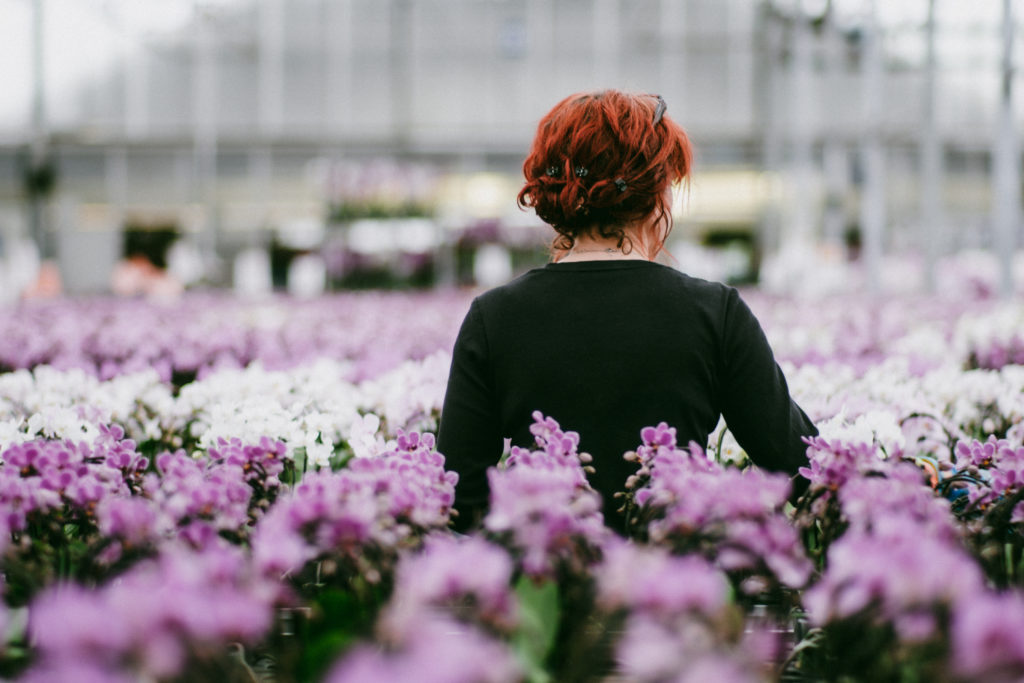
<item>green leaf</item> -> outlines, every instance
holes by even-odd
[[[527,680],[533,683],[545,683],[551,680],[551,676],[544,668],[543,664],[554,643],[559,623],[559,591],[556,582],[547,581],[539,585],[526,576],[522,576],[514,587],[520,606],[520,624],[513,638],[514,648],[527,674]]]
[[[299,447],[294,450],[292,456],[292,484],[297,485],[301,480],[306,471],[308,465],[305,447]]]
[[[301,654],[298,660],[297,680],[320,680],[334,661],[354,644],[371,638],[373,625],[380,608],[387,596],[381,591],[373,589],[362,591],[362,596],[348,590],[330,588],[318,593],[313,601],[314,617],[303,625],[296,639],[301,643]]]

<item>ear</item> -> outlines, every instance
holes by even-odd
[[[573,240],[568,236],[562,233],[558,232],[552,242],[549,249],[549,254],[552,261],[557,262],[567,255],[573,246]]]

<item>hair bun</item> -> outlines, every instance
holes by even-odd
[[[691,170],[692,148],[686,133],[665,114],[664,100],[657,96],[628,94],[614,90],[573,95],[561,101],[540,122],[535,139],[523,167],[526,181],[518,196],[519,207],[535,209],[537,215],[570,241],[583,232],[597,230],[601,235],[622,234],[625,227],[653,218],[671,227],[671,214],[667,191],[673,182],[685,181]]]

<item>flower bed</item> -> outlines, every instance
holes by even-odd
[[[606,530],[585,473],[594,464],[555,416],[535,415],[533,449],[515,448],[490,474],[493,504],[480,532],[464,537],[448,531],[455,480],[433,445],[451,343],[470,297],[452,294],[343,296],[302,303],[241,304],[206,296],[172,308],[134,302],[54,303],[1,315],[0,377],[0,550],[4,571],[0,676],[22,680],[226,680],[236,675],[274,681],[809,680],[1017,680],[1024,676],[1024,429],[1023,307],[1000,302],[872,301],[849,299],[826,306],[748,297],[763,321],[798,400],[822,430],[808,445],[808,492],[793,508],[787,478],[751,467],[723,424],[707,444],[677,444],[671,425],[653,425],[637,434],[636,473],[621,488],[633,538],[625,541]]]

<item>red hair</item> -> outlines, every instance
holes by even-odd
[[[673,184],[686,181],[691,171],[693,152],[688,136],[678,124],[663,115],[664,103],[658,96],[629,94],[614,90],[571,95],[560,102],[540,121],[535,139],[523,167],[526,183],[517,197],[520,208],[533,207],[540,218],[552,226],[558,234],[552,245],[555,250],[569,250],[580,235],[617,239],[620,249],[626,241],[634,246],[626,231],[627,226],[642,226],[655,232],[651,259],[662,248],[672,225],[670,188]]]

